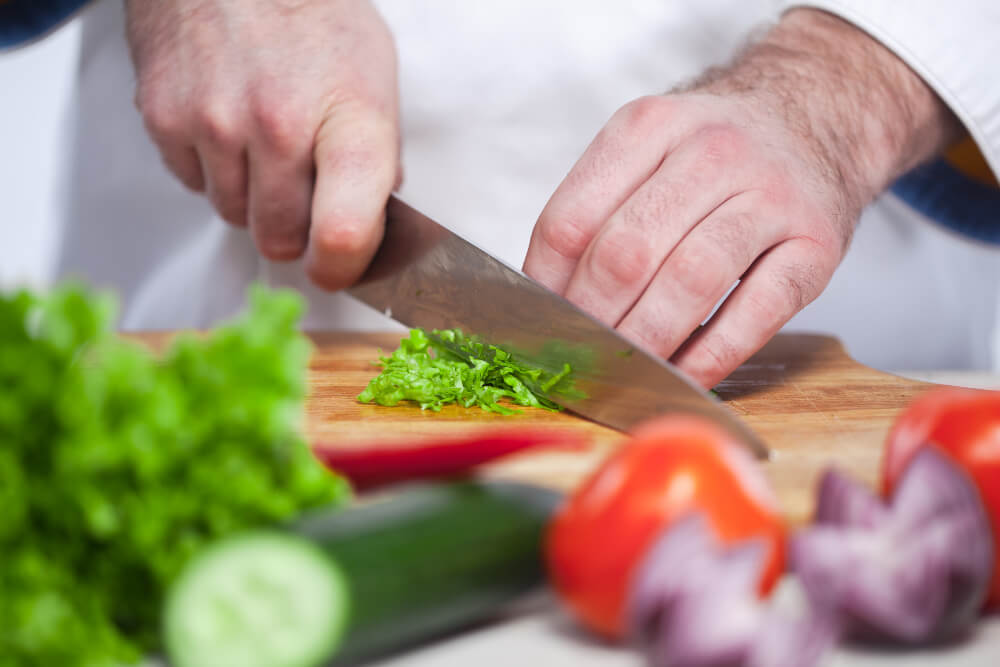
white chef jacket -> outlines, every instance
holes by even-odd
[[[729,58],[751,32],[776,19],[786,5],[813,4],[844,15],[894,48],[954,106],[996,169],[1000,153],[1000,80],[992,76],[997,54],[991,35],[1000,34],[1000,24],[990,1],[954,0],[947,7],[957,15],[942,23],[937,2],[840,2],[792,3],[773,0],[637,0],[621,3],[584,0],[477,2],[430,0],[418,2],[377,2],[395,36],[399,53],[405,180],[400,197],[513,266],[521,266],[536,217],[562,178],[615,110],[637,96],[664,91]],[[124,38],[121,1],[101,0],[84,10],[80,71],[72,117],[74,145],[64,181],[66,203],[57,267],[60,276],[75,275],[115,289],[123,299],[122,326],[127,329],[206,327],[235,312],[243,303],[246,287],[253,281],[299,288],[310,301],[304,328],[391,329],[400,325],[341,294],[327,294],[309,285],[299,262],[279,264],[260,259],[245,232],[222,224],[204,198],[186,191],[165,169],[132,104],[134,79]],[[793,319],[785,329],[819,331],[839,336],[858,360],[880,368],[997,368],[1000,364],[993,340],[997,331],[1000,246],[980,243],[936,223],[898,196],[889,193],[866,210],[848,255],[825,293]],[[972,59],[990,56],[989,64],[960,61],[965,53]],[[1000,212],[993,211],[992,223],[1000,227]]]

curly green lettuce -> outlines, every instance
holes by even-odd
[[[250,527],[284,520],[307,508],[342,501],[348,492],[344,481],[326,471],[312,456],[300,432],[310,343],[296,330],[303,306],[298,295],[253,289],[246,314],[206,336],[180,336],[162,355],[113,334],[114,300],[77,285],[66,285],[44,296],[24,290],[0,295],[0,665],[108,666],[130,664],[159,649],[160,608],[165,589],[192,554],[216,538]]]

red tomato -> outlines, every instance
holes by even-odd
[[[931,444],[943,451],[965,470],[977,487],[991,521],[997,558],[986,607],[1000,608],[1000,493],[1000,392],[949,387],[942,387],[931,391],[914,400],[895,421],[888,437],[882,477],[883,492],[887,495],[891,493],[897,481],[911,458],[920,447]]]
[[[633,572],[647,548],[673,522],[692,510],[702,510],[725,544],[762,535],[770,544],[768,563],[760,582],[761,595],[769,591],[782,573],[784,557],[784,526],[774,497],[761,474],[740,443],[722,429],[699,417],[672,416],[654,420],[636,429],[631,440],[615,453],[574,493],[554,517],[547,536],[546,552],[551,582],[566,605],[584,626],[610,639],[620,638],[624,635],[626,597]]]

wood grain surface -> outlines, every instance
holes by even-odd
[[[722,400],[757,432],[773,451],[769,460],[760,462],[792,521],[806,520],[811,511],[816,479],[824,467],[836,464],[872,485],[877,479],[882,447],[888,428],[899,410],[930,385],[875,371],[850,359],[837,339],[815,335],[779,335],[716,388]],[[410,406],[389,408],[359,404],[354,398],[378,371],[371,361],[398,346],[399,334],[326,333],[312,335],[317,347],[311,368],[307,431],[316,447],[367,447],[396,442],[417,443],[425,439],[437,439],[503,426],[529,425],[557,429],[571,429],[589,437],[593,445],[585,452],[545,452],[524,454],[488,468],[486,473],[570,490],[625,438],[622,434],[571,414],[524,408],[520,415],[506,417],[471,408],[447,407],[437,414]]]
[[[837,465],[871,485],[877,481],[883,443],[889,427],[901,408],[931,385],[876,371],[851,360],[838,340],[824,335],[780,335],[717,387],[720,397],[771,447],[771,459],[760,462],[791,521],[803,521],[811,514],[816,480],[825,466]],[[412,406],[384,407],[357,403],[356,396],[379,370],[372,362],[397,346],[401,334],[333,332],[310,334],[316,346],[310,369],[306,427],[308,439],[317,447],[372,447],[397,443],[412,444],[504,427],[524,426],[572,430],[588,437],[591,445],[584,451],[556,451],[522,454],[484,469],[484,474],[511,478],[566,490],[573,488],[626,437],[620,433],[571,414],[525,408],[515,416],[502,416],[476,409],[447,406],[438,414]],[[142,334],[137,337],[153,345],[161,345],[170,334]]]

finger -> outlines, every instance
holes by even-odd
[[[665,154],[672,150],[676,139],[667,118],[671,103],[662,97],[647,97],[634,101],[618,111],[596,137],[556,190],[543,210],[534,228],[524,264],[524,272],[558,293],[563,293],[580,258],[601,226],[658,167]]]
[[[669,255],[652,279],[641,296],[616,328],[626,337],[637,342],[649,352],[663,358],[669,358],[695,328],[703,321],[731,287],[751,266],[757,257],[781,240],[781,226],[764,224],[754,212],[758,210],[760,197],[751,192],[728,200],[692,229]]]
[[[679,349],[672,360],[705,388],[714,387],[768,341],[793,316],[822,292],[836,268],[836,261],[830,261],[831,254],[818,247],[816,242],[805,238],[795,238],[781,243],[764,254],[752,267],[707,323]]]
[[[148,134],[156,145],[166,166],[186,187],[197,192],[204,192],[205,182],[200,160],[192,142],[184,118],[172,104],[165,103],[162,94],[158,94],[156,87],[138,85],[134,99],[135,108],[139,111]]]
[[[206,193],[220,217],[230,224],[241,227],[247,225],[247,187],[248,171],[246,150],[242,148],[235,149],[210,143],[201,143],[198,148],[202,171],[205,177]]]
[[[203,192],[205,188],[205,179],[203,174],[200,160],[196,151],[192,146],[167,143],[160,145],[158,141],[158,147],[164,162],[168,168],[186,187],[195,192]]]
[[[659,168],[608,220],[589,245],[576,267],[565,291],[566,298],[610,326],[616,326],[641,296],[667,256],[696,225],[724,202],[741,193],[744,152],[742,137],[727,129],[708,128],[690,137],[665,159]]]
[[[150,102],[141,102],[141,98],[137,95],[136,100],[136,107],[142,114],[144,124],[150,137],[156,145],[166,166],[185,186],[197,193],[205,190],[205,180],[200,159],[180,115],[176,113],[170,108]]]
[[[251,149],[249,163],[248,219],[251,232],[260,253],[267,258],[278,261],[292,260],[301,257],[307,245],[314,176],[311,149],[311,137],[306,136],[282,146],[277,142],[268,142]]]
[[[320,128],[314,153],[316,177],[305,269],[314,283],[327,289],[334,290],[353,284],[366,268],[381,241],[384,228],[384,209],[398,174],[398,133],[396,121],[377,114],[351,110],[332,114]]]

